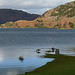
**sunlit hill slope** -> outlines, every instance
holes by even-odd
[[[3,28],[62,28],[63,30],[63,28],[67,29],[71,28],[75,28],[75,1],[74,1],[67,3],[63,5],[61,5],[53,9],[46,11],[44,14],[32,21],[21,20],[14,22],[8,22],[4,24],[1,24],[0,27]]]

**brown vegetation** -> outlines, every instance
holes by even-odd
[[[67,29],[71,28],[75,28],[75,1],[74,1],[67,3],[63,5],[61,5],[57,7],[46,12],[42,15],[36,19],[32,21],[20,20],[12,23],[15,25],[11,26],[13,25],[7,26],[5,24],[1,25],[1,29],[2,27],[5,28],[3,27],[9,28],[7,27],[12,28],[61,28],[59,29],[64,28],[66,29],[69,28]]]

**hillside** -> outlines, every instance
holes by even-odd
[[[75,1],[71,2],[70,2],[63,5],[61,5],[53,9],[46,12],[39,18],[37,18],[38,23],[39,25],[39,21],[42,21],[40,23],[44,25],[45,26],[49,27],[50,28],[74,28],[75,26]]]
[[[28,21],[22,20],[14,22],[8,22],[4,24],[1,25],[1,28],[5,28],[3,27],[8,28],[53,28],[66,29],[75,28],[75,1],[74,1],[67,3],[63,5],[61,5],[53,9],[46,11],[44,14],[32,21]]]
[[[36,19],[39,15],[40,16],[41,15],[32,14],[19,10],[6,9],[0,9],[0,24],[2,24],[10,21],[14,22],[18,20],[28,20],[28,21]]]

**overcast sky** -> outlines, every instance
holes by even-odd
[[[59,5],[63,4],[68,2],[75,1],[75,0],[0,0],[0,9],[6,8],[9,9],[14,9],[23,10],[30,13],[38,14],[42,14],[46,11],[56,7]]]

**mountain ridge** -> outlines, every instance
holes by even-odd
[[[39,19],[38,17],[38,20],[42,20],[42,23],[47,26],[47,24],[49,28],[74,28],[75,26],[74,27],[75,23],[75,1],[74,1],[67,3],[59,6],[55,8],[45,12]],[[73,26],[73,24],[74,24],[74,25]]]
[[[75,1],[71,1],[73,2],[69,2],[65,4],[58,6],[56,8],[46,11],[45,13],[34,20],[32,21],[27,21],[23,20],[25,21],[22,20],[14,22],[9,22],[6,24],[4,24],[4,27],[9,28],[14,28],[12,27],[17,28],[51,28],[66,29],[71,29],[75,28]],[[11,26],[11,24],[12,23],[15,25]],[[3,26],[2,24],[1,26]]]
[[[31,14],[27,12],[20,10],[8,9],[0,9],[0,24],[2,24],[10,21],[14,22],[20,20],[26,20],[30,21],[35,19],[41,15],[33,14]]]

